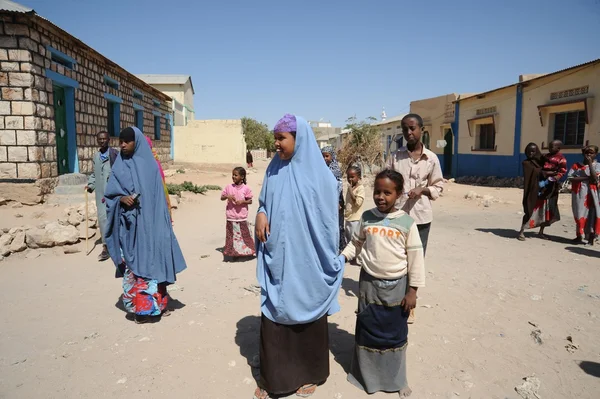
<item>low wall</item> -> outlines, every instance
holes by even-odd
[[[174,162],[226,164],[234,164],[245,165],[246,159],[246,145],[240,120],[197,120],[188,122],[187,126],[174,126]]]

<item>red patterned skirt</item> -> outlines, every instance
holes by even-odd
[[[228,257],[247,257],[255,255],[255,245],[246,221],[227,221],[226,228],[226,242],[223,254]]]

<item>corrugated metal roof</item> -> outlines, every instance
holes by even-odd
[[[513,87],[515,87],[520,84],[528,84],[537,80],[547,78],[552,76],[558,74],[579,68],[589,66],[596,63],[600,63],[600,59],[596,59],[591,61],[570,67],[550,73],[541,75],[537,77],[531,79],[524,82],[519,82],[484,92],[474,95],[472,95],[466,98],[460,98],[453,102],[459,102],[468,98],[483,96],[501,90]]]
[[[401,114],[403,115],[398,115],[393,117],[387,118],[384,120],[372,123],[372,126],[378,126],[383,125],[394,122],[401,121],[402,119],[406,114]]]
[[[136,76],[144,81],[149,84],[179,84],[184,85],[189,79],[192,89],[193,93],[195,94],[192,82],[190,75],[163,74],[162,74],[136,74]]]
[[[0,0],[0,11],[5,11],[21,13],[32,13],[36,12],[32,9],[17,3],[9,0]]]

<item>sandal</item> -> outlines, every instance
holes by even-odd
[[[257,387],[254,393],[253,399],[271,399],[271,398],[268,393],[268,392],[258,387]]]
[[[304,398],[307,398],[311,396],[315,393],[317,386],[314,384],[308,384],[303,386],[296,391],[296,396]]]
[[[147,316],[145,316],[135,315],[135,323],[138,324],[144,324],[150,322],[150,318]]]
[[[521,235],[518,235],[517,240],[521,241],[525,241],[526,239],[524,235],[523,234],[519,234]]]

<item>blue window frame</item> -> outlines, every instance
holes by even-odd
[[[143,134],[143,110],[134,110],[135,118],[135,125]]]
[[[52,61],[62,65],[69,69],[73,69],[74,65],[77,63],[76,60],[69,56],[50,46],[45,47],[50,54],[50,56]]]
[[[122,102],[122,98],[106,93],[105,92],[104,96],[107,101],[107,130],[111,137],[115,137],[119,135],[120,131],[120,105]]]
[[[108,86],[116,90],[119,90],[120,84],[118,81],[112,78],[107,75],[104,75],[104,83]]]
[[[154,139],[156,140],[160,140],[161,132],[160,119],[160,115],[154,115]]]
[[[140,91],[136,89],[133,89],[133,97],[140,100],[143,100],[144,96],[144,94]]]

